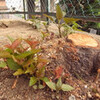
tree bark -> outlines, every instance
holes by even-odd
[[[89,78],[91,74],[92,75],[95,73],[93,72],[97,73],[97,71],[100,67],[100,43],[96,40],[90,36],[85,34],[81,34],[83,33],[79,34],[72,34],[67,37],[69,38],[66,38],[52,39],[50,42],[46,43],[47,45],[44,49],[44,51],[46,53],[42,53],[46,55],[43,56],[49,58],[50,60],[49,66],[54,68],[58,66],[62,66],[64,71],[64,73],[66,73],[70,72],[71,74],[71,75],[75,76],[77,75],[84,79]]]
[[[71,46],[67,47],[68,46],[64,47],[63,55],[66,63],[65,66],[66,64],[66,69],[72,74],[74,75],[79,74],[80,77],[87,77],[91,75],[92,74],[94,74],[91,72],[96,72],[99,67],[98,65],[100,65],[100,48],[99,50],[97,49],[91,48],[87,47],[89,48],[84,47],[80,47],[78,46],[73,49],[76,49],[77,51],[76,53],[71,51],[70,53],[67,49],[69,48],[71,49],[72,47]],[[99,57],[98,55],[99,53]]]
[[[89,42],[92,38],[93,40],[92,36],[91,39],[90,38],[90,37],[86,39],[88,39],[89,39],[90,40],[89,41],[79,39],[76,38],[76,41],[74,41],[75,39],[74,40],[75,36],[74,38],[71,38],[67,40],[68,41],[66,42],[71,41],[70,45],[67,45],[63,47],[63,51],[62,54],[63,52],[64,61],[66,68],[69,72],[75,76],[77,74],[81,77],[87,77],[93,74],[93,72],[97,72],[97,71],[100,67],[100,45],[97,41],[97,47],[96,44],[94,48],[94,42],[90,42],[91,44],[92,45],[93,45],[93,47],[91,46],[89,46],[85,45],[86,44],[89,44]],[[79,44],[79,41],[77,40],[83,41]],[[78,37],[78,34],[75,35]],[[82,34],[83,39],[84,39],[83,35]],[[84,46],[83,44],[81,43],[84,43]],[[96,41],[95,38],[94,40]],[[76,42],[77,42],[77,43],[73,43]],[[78,43],[78,45],[76,44]]]

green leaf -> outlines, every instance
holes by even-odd
[[[26,61],[23,65],[25,67],[26,67],[32,64],[34,61],[33,59],[30,59]]]
[[[28,67],[25,73],[28,73],[33,74],[35,70],[35,66],[31,66],[33,67]]]
[[[63,15],[63,18],[66,14],[66,12],[62,11]]]
[[[74,89],[72,86],[66,84],[62,84],[62,90],[65,91],[70,91]]]
[[[64,29],[65,32],[61,35],[66,36],[69,34],[73,33],[74,31],[72,27],[70,25],[66,24],[64,25],[63,23]]]
[[[43,78],[41,78],[42,81],[47,82],[50,80],[46,77]]]
[[[37,90],[35,89],[38,89],[37,85],[35,85],[34,84],[33,89]]]
[[[43,32],[41,31],[43,41],[45,37],[49,36],[49,33]]]
[[[24,71],[21,69],[19,69],[12,75],[16,76],[24,74]]]
[[[12,57],[10,53],[6,51],[0,51],[0,58],[11,58]]]
[[[50,16],[46,14],[43,14],[44,16],[48,18],[53,22],[54,22],[54,19]]]
[[[14,61],[13,59],[7,59],[7,64],[10,69],[16,71],[18,69],[23,68],[15,62]]]
[[[14,51],[9,48],[8,47],[5,51],[9,52],[10,54],[13,53],[13,52]]]
[[[41,23],[45,26],[47,26],[47,22],[45,22]]]
[[[30,77],[29,86],[35,85],[37,82],[37,78],[33,76],[34,77]]]
[[[66,24],[75,22],[81,19],[71,18],[63,18],[63,20],[64,20]]]
[[[0,68],[3,68],[7,66],[5,62],[0,62]]]
[[[46,77],[42,79],[46,84],[48,87],[54,90],[56,90],[56,84],[52,82],[51,83],[47,77]]]
[[[15,57],[17,59],[21,59],[25,58],[30,55],[35,54],[41,51],[41,49],[34,49],[30,51],[25,51],[25,52],[20,54]]]
[[[36,19],[36,18],[33,14],[32,17],[31,15],[32,19]]]
[[[61,76],[58,80],[57,85],[56,83],[56,88],[58,91],[61,90],[62,86],[62,83]]]
[[[73,24],[72,28],[77,31],[83,31],[77,28],[80,28],[78,27],[82,28],[80,25],[75,22],[73,22]]]
[[[38,89],[44,89],[42,88],[46,87],[40,84],[38,87],[40,88]]]
[[[46,85],[50,88],[54,90],[56,90],[56,84],[52,82],[48,81],[47,83],[46,81]]]
[[[63,13],[59,5],[57,5],[56,8],[56,16],[58,20],[61,20],[63,17]]]

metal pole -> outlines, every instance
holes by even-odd
[[[24,12],[25,12],[25,0],[23,0],[23,6]],[[24,13],[24,18],[26,21],[26,14]]]
[[[49,12],[49,4],[48,0],[46,0],[47,10],[46,8],[47,15]],[[47,21],[49,25],[49,19],[47,17]]]

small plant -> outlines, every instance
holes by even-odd
[[[61,37],[67,34],[65,32],[64,35],[61,31],[61,28],[64,27],[67,33],[68,32],[69,33],[73,32],[74,28],[76,30],[78,26],[79,28],[78,23],[76,26],[76,21],[80,20],[79,19],[71,18],[64,18],[65,14],[61,9],[59,5],[57,5],[56,8],[56,13],[57,25],[59,33],[59,37]],[[44,16],[49,18],[53,23],[56,23],[53,18],[54,17],[52,17],[48,15],[44,14]],[[72,27],[69,25],[72,24]],[[61,22],[64,21],[64,23]],[[70,29],[70,32],[69,31]]]
[[[57,82],[56,85],[54,82],[50,82],[48,78],[43,78],[43,80],[49,88],[54,89],[52,90],[61,91],[59,90],[66,91],[70,91],[74,89],[72,86],[65,84],[62,83],[61,77],[60,77]]]
[[[4,47],[6,47],[5,49],[1,48],[0,51],[0,68],[8,67],[10,69],[16,72],[13,73],[13,75],[18,77],[19,76],[23,74],[24,74],[30,78],[29,85],[29,86],[33,86],[34,89],[38,89],[37,88],[41,89],[45,87],[45,84],[50,88],[57,91],[63,90],[64,91],[69,91],[73,90],[73,87],[70,86],[66,84],[62,84],[61,76],[62,74],[62,68],[60,67],[56,69],[56,79],[58,79],[57,84],[54,83],[49,80],[50,79],[46,77],[45,73],[46,67],[45,69],[47,62],[48,64],[48,60],[43,58],[40,54],[41,49],[36,46],[39,44],[39,41],[36,41],[29,37],[30,38],[24,39],[19,38],[15,40],[8,36],[9,40],[10,38],[11,44],[9,44]],[[26,44],[28,45],[24,46],[24,42],[28,43]],[[15,82],[14,84],[13,88],[15,86]]]
[[[39,51],[40,53],[41,49],[35,47],[39,44],[39,41],[35,41],[29,38],[30,39],[23,39],[23,40],[19,38],[20,39],[16,39],[14,42],[12,39],[12,38],[8,38],[13,41],[11,42],[13,43],[12,44],[6,45],[6,49],[3,50],[2,48],[0,51],[0,58],[3,59],[0,63],[0,67],[3,68],[7,66],[9,69],[10,67],[10,69],[15,71],[13,75],[16,76],[23,75],[21,74],[29,75],[27,76],[31,78],[30,79],[29,86],[31,86],[38,82],[40,83],[40,79],[44,77],[45,75],[45,67],[48,61],[48,60],[42,58],[39,54]],[[29,46],[25,48],[24,47],[22,43],[22,42],[26,42]]]
[[[44,40],[48,35],[49,37],[49,33],[41,31],[42,36],[42,40]]]
[[[57,91],[58,93],[60,90],[64,91],[70,91],[74,89],[72,86],[65,84],[62,83],[62,76],[63,70],[62,66],[60,66],[56,68],[55,71],[56,78],[55,78],[57,81],[57,83],[55,83],[51,81],[48,81],[50,80],[46,77],[42,79],[46,84],[48,87],[52,89]]]
[[[43,22],[44,28],[45,26],[46,33],[50,33],[49,32],[48,28],[49,26],[47,22]]]
[[[32,19],[27,20],[32,22],[32,24],[31,24],[34,29],[39,29],[40,27],[40,20],[38,19],[33,15],[32,14]]]
[[[57,5],[56,8],[56,16],[58,23],[57,22],[58,26],[57,25],[59,32],[59,37],[62,37],[61,32],[61,30],[62,24],[60,23],[63,17],[63,14],[59,5]],[[49,18],[53,23],[56,23],[53,18],[54,17],[52,17],[48,15],[44,14],[44,16]]]
[[[63,23],[64,31],[63,37],[64,36],[65,36],[69,34],[74,33],[76,31],[80,31],[82,30],[78,29],[82,27],[77,23],[75,22],[79,20],[80,19],[68,18],[63,18],[63,19],[65,23]]]

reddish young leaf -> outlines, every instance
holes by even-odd
[[[39,43],[39,41],[33,41],[32,49],[35,49],[36,47]]]
[[[4,46],[11,49],[11,45],[9,44]]]
[[[25,42],[27,42],[31,47],[32,43],[31,40],[26,39]]]
[[[57,79],[61,77],[63,70],[62,66],[60,66],[55,69],[56,78],[54,79]]]
[[[12,43],[11,48],[13,49],[17,48],[21,43],[22,39],[17,39]]]
[[[25,50],[23,51],[27,51],[29,48],[29,47],[27,47],[23,49]]]
[[[28,51],[26,50],[30,48],[28,47],[22,48],[24,47],[20,48],[22,47],[17,47],[16,51],[17,50],[20,54],[21,53],[25,51]]]
[[[35,48],[39,43],[39,41],[37,41],[27,40],[29,39],[25,40],[31,47],[32,49],[36,49]]]

